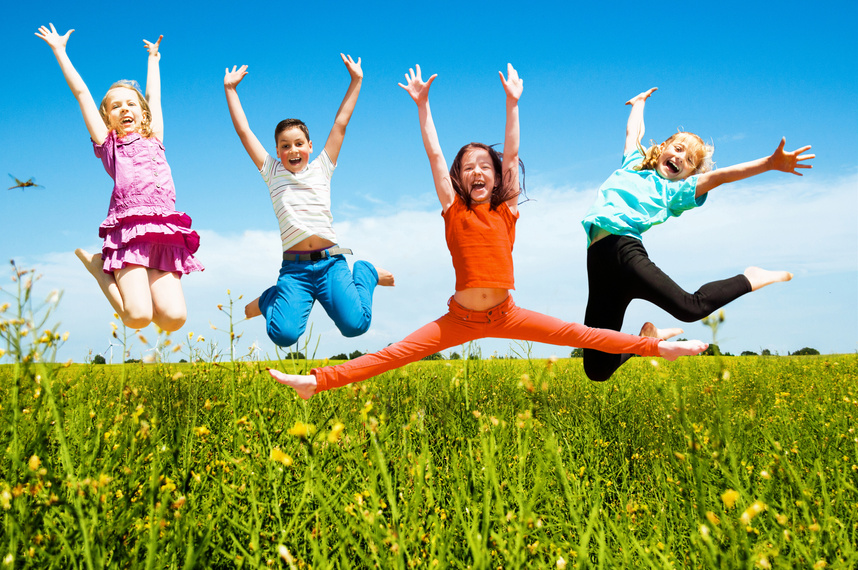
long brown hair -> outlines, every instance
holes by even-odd
[[[489,154],[495,174],[495,179],[498,183],[491,193],[490,202],[490,209],[495,210],[500,204],[523,194],[526,196],[524,185],[524,165],[520,159],[518,167],[521,169],[520,184],[517,188],[512,183],[511,176],[503,177],[503,156],[491,146],[482,143],[472,142],[462,147],[454,159],[450,168],[450,178],[454,190],[466,207],[470,209],[472,201],[469,193],[463,186],[461,180],[461,167],[463,158],[466,152],[475,149],[483,149]]]

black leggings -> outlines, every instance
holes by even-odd
[[[637,298],[651,302],[681,321],[688,322],[702,319],[737,298],[751,291],[751,284],[743,274],[730,278],[705,284],[692,294],[685,291],[651,261],[641,241],[627,236],[610,235],[589,246],[587,257],[589,295],[584,324],[590,327],[621,330],[625,312],[630,302]],[[616,355],[590,349],[584,349],[584,371],[590,379],[596,381],[606,381],[632,354]]]

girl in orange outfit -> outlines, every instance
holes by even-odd
[[[661,356],[671,361],[682,355],[697,355],[709,346],[701,341],[668,342],[657,338],[639,337],[613,331],[587,327],[516,307],[509,292],[514,286],[512,255],[518,211],[517,202],[521,190],[519,180],[519,118],[518,103],[524,84],[510,63],[506,79],[499,73],[506,95],[506,129],[503,156],[480,142],[468,144],[459,151],[449,171],[442,153],[428,103],[429,89],[437,74],[423,82],[419,65],[406,75],[405,89],[417,104],[422,136],[445,222],[447,244],[452,256],[456,279],[456,291],[450,300],[447,314],[377,353],[365,355],[340,365],[313,369],[309,375],[288,375],[275,370],[268,371],[278,381],[295,389],[300,397],[308,399],[318,392],[367,379],[447,348],[482,338],[504,338],[595,349],[618,354],[631,352],[646,356]]]

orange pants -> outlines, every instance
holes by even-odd
[[[588,348],[615,354],[633,353],[645,356],[658,356],[660,339],[634,336],[611,330],[591,328],[517,307],[510,296],[502,303],[485,311],[471,311],[450,298],[449,312],[437,320],[422,327],[404,339],[376,353],[365,355],[336,366],[317,368],[310,371],[316,378],[318,392],[364,380],[415,361],[445,349],[483,338],[505,338],[564,346]]]

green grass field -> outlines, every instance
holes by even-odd
[[[858,433],[858,356],[778,357],[685,357],[673,363],[636,357],[606,383],[591,383],[583,374],[580,359],[423,361],[363,383],[318,395],[307,403],[269,379],[260,362],[197,362],[190,364],[61,365],[50,362],[62,337],[7,306],[0,328],[10,364],[0,366],[0,512],[0,562],[3,568],[527,568],[854,568],[858,563]],[[303,371],[311,362],[272,363]]]

